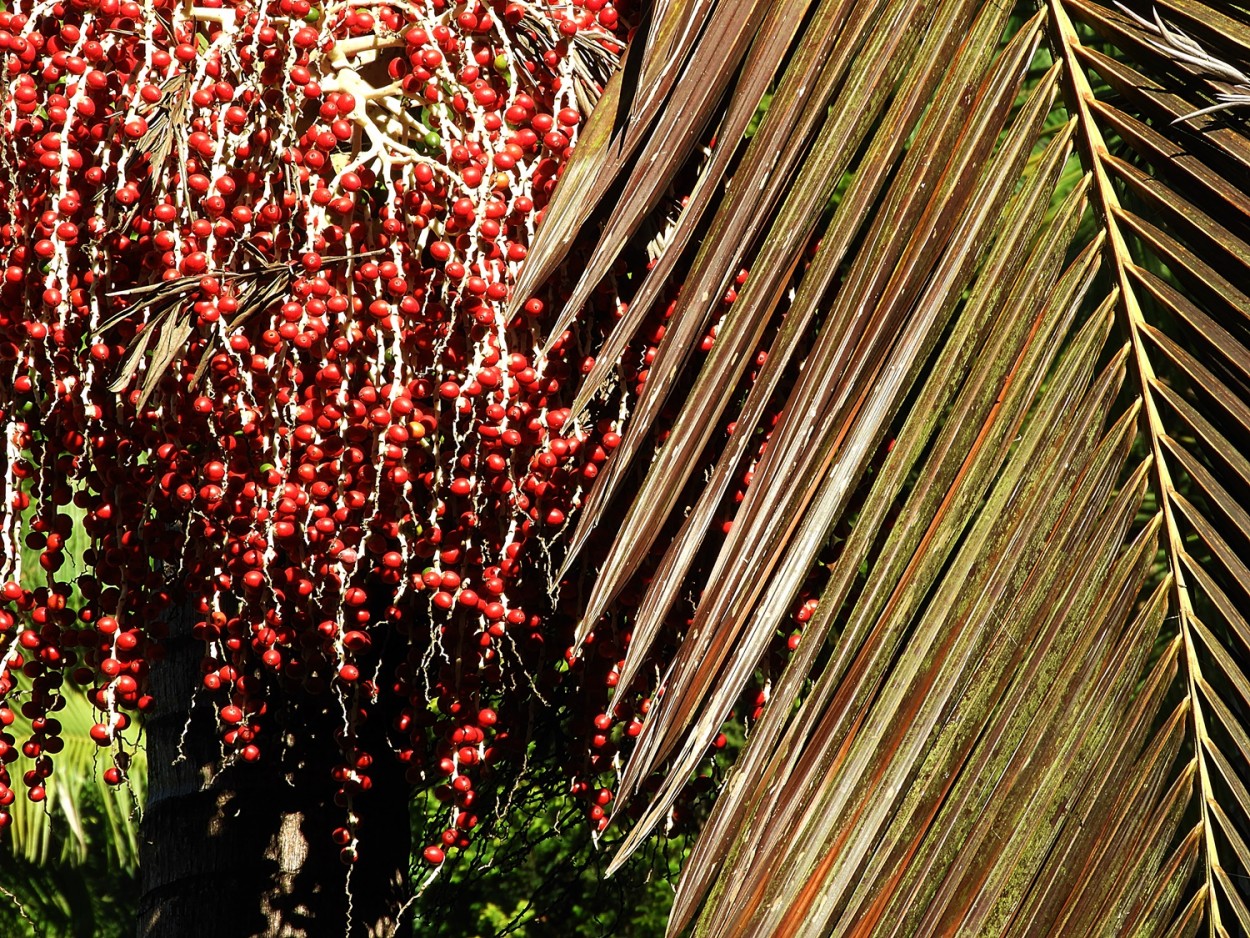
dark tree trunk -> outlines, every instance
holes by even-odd
[[[261,761],[254,764],[239,763],[213,776],[221,754],[212,705],[202,694],[188,721],[188,705],[200,681],[201,643],[189,640],[187,622],[172,627],[165,660],[152,665],[151,688],[162,709],[146,723],[149,776],[148,803],[141,830],[141,895],[138,928],[140,938],[276,938],[280,936],[343,936],[377,938],[396,933],[396,921],[406,896],[410,845],[407,786],[398,765],[378,757],[370,770],[375,787],[359,800],[361,850],[349,882],[330,832],[343,821],[344,811],[333,804],[330,773],[337,751],[333,733],[342,727],[342,712],[331,696],[285,695],[270,702]],[[368,751],[384,755],[385,718],[379,714],[365,726],[375,738]]]

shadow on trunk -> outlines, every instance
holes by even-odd
[[[334,734],[344,723],[336,698],[288,691],[270,696],[259,763],[236,763],[214,774],[222,755],[211,701],[193,691],[199,687],[202,643],[192,640],[187,615],[172,626],[166,658],[151,668],[151,690],[167,707],[148,721],[149,799],[142,826],[141,864],[142,886],[138,926],[139,938],[244,938],[342,935],[371,938],[396,934],[396,918],[408,893],[407,872],[410,854],[407,789],[401,766],[381,758],[370,768],[373,789],[358,798],[360,855],[349,876],[330,833],[344,822],[345,810],[334,804],[331,770],[340,757]],[[366,751],[386,752],[386,716],[377,715],[359,728]],[[193,695],[199,698],[187,719]]]

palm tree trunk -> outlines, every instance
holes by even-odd
[[[141,892],[138,927],[139,938],[266,938],[337,935],[374,938],[393,934],[406,893],[410,845],[407,788],[399,766],[378,757],[370,773],[375,786],[361,801],[360,856],[349,877],[330,835],[345,813],[332,802],[331,766],[337,751],[332,733],[343,722],[337,704],[327,696],[287,695],[272,701],[265,757],[255,764],[237,763],[213,775],[221,755],[211,704],[202,700],[188,713],[193,688],[199,686],[201,645],[190,638],[187,621],[172,625],[165,659],[152,665],[152,693],[166,708],[147,721],[149,798],[141,830]],[[380,739],[387,721],[379,716],[365,726]]]

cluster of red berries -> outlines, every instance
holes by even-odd
[[[534,356],[546,306],[536,297],[511,321],[503,315],[510,288],[585,113],[621,49],[625,25],[605,0],[576,3],[246,3],[101,0],[36,1],[0,12],[0,419],[6,451],[0,519],[0,700],[19,694],[30,737],[0,736],[0,807],[14,798],[7,767],[21,752],[33,760],[26,789],[38,799],[61,744],[56,716],[67,678],[86,685],[101,717],[91,736],[114,753],[109,778],[120,783],[129,764],[122,734],[136,712],[153,708],[144,680],[161,649],[172,604],[195,609],[205,694],[215,700],[223,742],[241,760],[263,757],[266,696],[283,685],[339,695],[347,715],[336,781],[350,821],[335,837],[353,853],[351,797],[368,787],[372,755],[356,747],[354,727],[381,693],[408,699],[394,730],[395,750],[415,782],[443,779],[457,841],[472,827],[473,775],[494,758],[510,652],[517,668],[546,635],[545,541],[560,529],[617,440],[618,421],[567,427],[564,403],[587,362],[571,334],[543,361]],[[381,673],[377,637],[383,629],[410,636],[412,653],[391,673]],[[72,537],[83,538],[86,575],[63,575]],[[21,571],[23,547],[38,554],[40,571]]]

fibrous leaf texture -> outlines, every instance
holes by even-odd
[[[661,255],[583,386],[576,410],[613,407],[609,362],[624,352],[665,290],[678,290],[622,443],[587,498],[564,567],[586,596],[580,643],[632,584],[643,584],[618,689],[654,698],[622,775],[617,807],[636,806],[626,854],[660,826],[746,690],[766,678],[769,694],[682,870],[669,932],[708,935],[1232,935],[1250,932],[1250,133],[1250,17],[1243,3],[923,0],[716,2],[667,7],[665,31],[644,50],[641,86],[594,115],[587,139],[617,135],[613,150],[580,146],[567,173],[579,190],[553,202],[531,259],[533,280],[556,268],[576,230],[599,223],[606,232],[564,312],[569,323],[668,186],[694,186]],[[796,647],[775,651],[795,602],[814,583],[818,599]],[[683,636],[658,674],[640,667],[690,596]],[[607,554],[586,555],[590,531],[616,517]],[[741,267],[750,274],[727,309],[717,305]],[[715,129],[710,152],[694,145]]]

